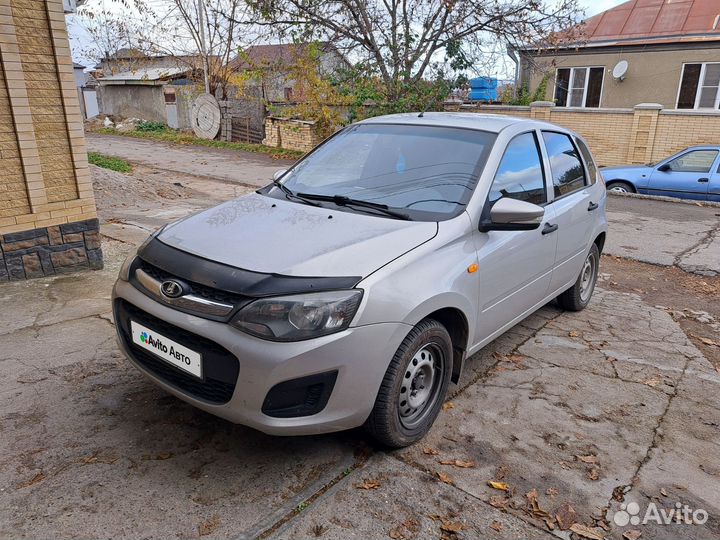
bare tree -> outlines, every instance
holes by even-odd
[[[249,0],[264,24],[273,26],[276,31],[290,32],[305,39],[331,40],[342,49],[373,66],[383,81],[389,99],[397,98],[403,90],[423,79],[434,66],[448,65],[454,62],[457,67],[469,67],[493,41],[513,46],[530,43],[550,42],[558,33],[572,27],[580,12],[576,0],[302,0]]]

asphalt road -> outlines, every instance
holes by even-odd
[[[608,198],[607,211],[610,228],[605,250],[606,253],[662,266],[677,266],[686,271],[704,275],[715,276],[720,274],[720,207],[704,206],[679,202],[671,202],[612,195]]]

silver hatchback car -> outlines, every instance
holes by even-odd
[[[382,116],[353,124],[334,135],[263,189],[174,223],[153,234],[123,266],[114,289],[113,306],[120,345],[133,364],[160,387],[205,411],[274,435],[311,434],[364,426],[379,442],[396,448],[414,443],[429,430],[440,409],[451,382],[457,382],[466,358],[552,299],[568,310],[584,309],[593,293],[607,228],[605,187],[585,142],[573,132],[548,123],[482,114],[429,113]]]

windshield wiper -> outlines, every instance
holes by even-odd
[[[274,179],[273,184],[285,194],[287,198],[292,198],[298,200],[306,204],[317,207],[322,206],[317,203],[307,199],[300,194],[295,193],[278,180]]]
[[[407,214],[390,209],[386,204],[372,202],[359,199],[355,199],[341,195],[326,195],[307,193],[297,193],[296,195],[301,198],[310,200],[331,202],[339,206],[352,206],[376,210],[388,216],[404,220],[411,220]]]

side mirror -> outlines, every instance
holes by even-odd
[[[281,170],[277,170],[273,175],[273,180],[277,181],[278,180],[287,172],[287,169],[279,169]]]
[[[510,198],[503,197],[496,202],[489,211],[489,219],[481,221],[480,229],[483,233],[492,230],[519,231],[522,230],[532,230],[538,228],[541,223],[544,216],[544,208],[528,202]]]
[[[665,163],[657,168],[658,171],[664,172],[671,171],[672,169],[669,163]]]

